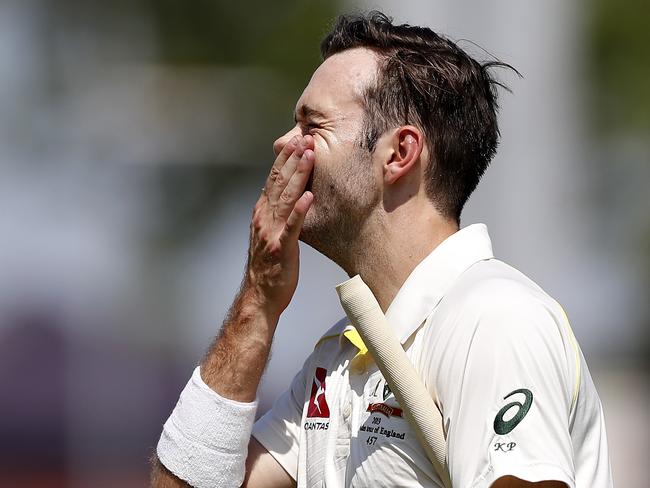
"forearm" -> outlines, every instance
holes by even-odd
[[[154,454],[151,460],[150,487],[153,488],[190,488],[190,485],[177,477],[162,464],[158,458],[158,456]]]
[[[230,310],[219,335],[209,349],[201,365],[201,377],[208,386],[223,397],[242,402],[250,402],[255,399],[257,390],[269,356],[272,340],[279,318],[276,314],[268,310],[256,296],[252,288],[243,285]]]
[[[201,364],[201,378],[210,388],[223,397],[242,402],[252,402],[255,398],[257,389],[269,355],[272,339],[278,320],[274,315],[263,308],[250,288],[242,287],[231,307],[224,322],[220,333],[211,346]],[[156,454],[152,459],[151,486],[157,488],[183,488],[191,486],[167,469],[160,461]]]
[[[157,449],[160,463],[155,460],[152,472],[152,485],[162,487],[186,486],[179,479],[187,480],[190,484],[208,488],[239,486],[246,474],[246,450],[255,416],[257,389],[267,362],[273,337],[280,315],[288,305],[297,287],[299,263],[298,239],[305,215],[313,200],[313,195],[303,190],[313,166],[313,139],[306,135],[298,145],[298,137],[284,147],[277,157],[264,189],[253,211],[248,258],[244,280],[218,336],[183,391],[173,412],[165,424]],[[257,468],[258,472],[269,470],[268,464]],[[276,462],[274,470],[284,473]],[[267,477],[256,476],[260,480]]]

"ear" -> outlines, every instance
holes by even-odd
[[[383,166],[384,182],[389,185],[394,183],[407,174],[415,167],[420,158],[423,149],[424,141],[424,137],[422,131],[414,126],[408,125],[397,128],[386,142],[389,146],[389,156],[385,161]]]

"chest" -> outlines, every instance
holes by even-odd
[[[324,350],[311,365],[312,379],[307,381],[301,427],[298,482],[299,487],[326,486],[330,487],[405,486],[438,486],[436,474],[394,395],[383,376],[370,359],[364,367],[358,368],[359,360],[354,358],[357,351],[353,348],[333,348],[329,351]]]

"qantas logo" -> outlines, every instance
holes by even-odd
[[[327,370],[323,368],[318,367],[315,372],[311,390],[310,400],[307,411],[307,417],[314,418],[330,418],[330,411],[327,403],[325,394],[326,390],[326,382]]]

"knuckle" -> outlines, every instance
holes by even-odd
[[[269,178],[272,180],[270,181],[275,181],[280,174],[280,169],[274,165],[271,169],[270,173],[269,174]]]
[[[288,191],[285,191],[281,193],[280,197],[280,201],[284,203],[289,204],[293,202],[294,197],[293,193]]]
[[[257,230],[259,230],[262,228],[262,224],[263,218],[262,220],[261,212],[257,211],[255,211],[253,215],[253,217],[251,221],[252,227]]]
[[[273,261],[277,260],[277,258],[279,258],[281,254],[282,248],[279,242],[269,242],[265,247],[266,254],[267,254],[269,258]]]
[[[263,203],[262,199],[261,199],[254,205],[252,214],[253,218],[259,218],[260,214],[262,213]]]
[[[257,233],[258,238],[265,247],[268,245],[269,238],[269,234],[267,229],[264,228],[260,228]]]

